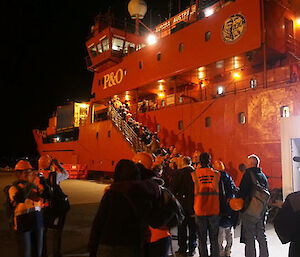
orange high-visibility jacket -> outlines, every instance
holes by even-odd
[[[195,214],[198,216],[204,216],[219,215],[220,211],[219,196],[219,185],[220,177],[219,172],[214,170],[211,168],[202,168],[198,166],[195,172],[192,173],[192,177],[194,182],[195,193],[194,206]]]

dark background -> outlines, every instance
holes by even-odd
[[[1,23],[1,66],[0,70],[1,96],[1,107],[0,166],[6,164],[7,160],[13,163],[17,157],[32,156],[37,154],[36,147],[32,134],[32,128],[46,129],[48,123],[48,119],[55,110],[57,105],[62,105],[70,101],[88,100],[92,84],[93,74],[86,69],[84,58],[87,54],[85,43],[94,18],[99,12],[104,13],[111,7],[112,12],[118,17],[122,19],[126,17],[130,19],[127,9],[128,0],[89,0],[85,1],[81,0],[74,1],[66,0],[26,0],[22,1],[10,0],[1,0],[1,13],[0,17]],[[153,27],[169,16],[169,0],[147,0],[148,10],[143,22],[150,26],[150,13]],[[172,15],[178,12],[178,0],[173,0]],[[181,0],[181,10],[189,5],[190,0]]]

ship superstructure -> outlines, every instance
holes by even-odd
[[[183,11],[155,27],[151,35],[157,39],[149,44],[146,36],[128,28],[115,25],[115,21],[107,16],[98,16],[86,44],[89,55],[86,60],[88,69],[94,73],[90,102],[58,108],[57,115],[50,119],[48,129],[44,131],[33,130],[40,154],[47,153],[58,158],[64,163],[86,165],[88,170],[112,172],[117,161],[122,158],[131,158],[135,152],[142,149],[138,136],[119,116],[109,103],[114,97],[130,104],[130,111],[136,120],[157,134],[162,145],[169,146],[174,145],[179,153],[191,156],[197,150],[211,152],[213,159],[222,159],[233,178],[237,178],[239,164],[244,163],[249,154],[256,153],[261,157],[262,166],[268,176],[271,187],[281,187],[281,163],[280,118],[300,115],[300,72],[299,68],[300,54],[299,42],[300,28],[295,15],[284,1],[238,0],[234,1],[196,1]],[[63,109],[69,113],[69,123],[64,126]],[[75,125],[73,117],[78,120]]]

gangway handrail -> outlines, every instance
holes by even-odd
[[[130,127],[127,123],[121,116],[115,108],[111,105],[109,105],[108,112],[108,114],[113,123],[122,133],[127,141],[129,141],[129,142],[136,152],[144,151],[143,150],[143,146],[138,136],[134,131],[131,126]]]

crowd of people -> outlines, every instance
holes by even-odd
[[[255,240],[259,241],[260,257],[269,257],[264,224],[267,209],[265,205],[263,211],[259,217],[252,217],[243,213],[249,203],[251,195],[251,188],[255,182],[250,179],[250,173],[254,174],[261,185],[268,189],[267,179],[259,167],[259,158],[255,155],[250,155],[244,175],[239,188],[225,170],[224,162],[217,160],[212,164],[210,155],[204,152],[193,158],[186,156],[180,156],[174,148],[171,154],[168,148],[165,153],[155,156],[151,153],[143,152],[137,154],[132,160],[121,160],[116,166],[113,184],[108,188],[101,202],[92,227],[89,244],[90,257],[101,256],[102,257],[119,256],[121,251],[122,256],[156,256],[161,257],[168,256],[171,246],[170,227],[163,225],[159,227],[153,227],[148,213],[158,212],[157,202],[161,202],[160,189],[162,184],[170,190],[182,206],[185,217],[178,224],[178,244],[179,248],[175,256],[195,256],[197,246],[201,257],[209,257],[230,256],[233,242],[233,230],[241,219],[242,225],[241,241],[245,244],[245,257],[256,257]],[[239,205],[235,202],[231,205],[231,199],[239,199]],[[210,248],[208,250],[207,238],[209,238]]]
[[[146,125],[144,125],[136,120],[133,115],[130,111],[130,106],[128,100],[127,101],[126,99],[124,103],[121,102],[119,98],[115,98],[110,101],[109,100],[109,105],[113,107],[118,113],[121,117],[132,129],[145,147],[145,150],[153,145],[153,142],[156,142],[158,148],[159,140],[156,132],[152,133],[148,128]]]
[[[132,160],[120,160],[115,167],[114,182],[106,188],[91,228],[88,249],[90,257],[108,257],[112,256],[137,257],[167,257],[172,250],[171,237],[171,230],[174,226],[174,222],[169,222],[180,213],[175,210],[180,206],[184,217],[176,219],[178,242],[178,249],[175,253],[176,256],[194,256],[198,247],[199,257],[230,257],[233,243],[233,229],[241,222],[241,243],[245,243],[245,257],[256,257],[256,251],[255,240],[259,246],[259,256],[264,257],[269,256],[267,240],[265,232],[265,222],[267,214],[267,205],[258,206],[256,202],[255,212],[259,211],[259,215],[253,215],[252,207],[254,190],[258,185],[267,192],[269,188],[267,179],[260,167],[260,159],[255,155],[248,156],[246,163],[243,167],[244,173],[238,188],[227,172],[223,162],[219,160],[212,162],[209,154],[205,152],[191,157],[179,155],[174,148],[168,148],[166,152],[156,155],[146,152],[140,152],[135,155]],[[27,257],[44,257],[49,256],[47,246],[47,235],[53,232],[52,256],[61,257],[61,240],[66,214],[70,207],[66,197],[59,186],[60,181],[68,178],[68,174],[56,159],[46,156],[42,156],[39,161],[39,170],[35,171],[27,160],[21,160],[16,164],[15,169],[17,179],[7,190],[13,212],[12,217],[12,224],[17,236],[18,256]],[[275,229],[283,243],[290,242],[290,257],[296,257],[299,253],[298,245],[294,238],[293,232],[297,233],[298,224],[296,220],[299,194],[293,193],[287,199],[275,220]],[[175,209],[170,197],[166,199],[166,189],[178,202]]]

